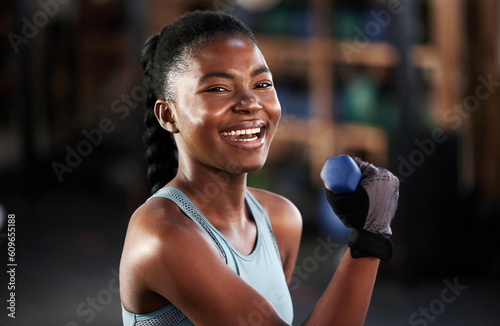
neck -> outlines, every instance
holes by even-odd
[[[214,219],[222,219],[235,221],[246,217],[245,196],[247,177],[247,173],[242,173],[234,174],[202,165],[198,165],[194,168],[187,169],[180,163],[177,175],[169,184],[169,186],[176,187],[186,194],[207,218]]]

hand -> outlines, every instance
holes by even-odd
[[[392,256],[392,242],[388,239],[392,232],[390,224],[395,215],[399,193],[399,181],[392,173],[385,169],[374,166],[357,158],[353,159],[360,169],[362,174],[358,187],[353,193],[343,194],[334,194],[325,188],[326,197],[332,208],[341,221],[351,230],[349,244],[352,248],[351,252],[360,257],[364,257],[359,251],[366,253],[365,254],[387,260]]]

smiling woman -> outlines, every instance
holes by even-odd
[[[155,113],[162,127],[172,133],[178,148],[179,160],[189,166],[189,171],[198,170],[197,165],[202,164],[204,169],[208,167],[227,171],[229,161],[239,169],[231,172],[250,172],[261,168],[265,162],[271,141],[277,126],[282,111],[272,81],[272,76],[259,49],[253,41],[244,36],[223,34],[212,37],[211,41],[198,44],[196,51],[190,50],[190,65],[177,77],[174,85],[178,85],[174,100],[160,100],[156,102]],[[257,128],[260,137],[248,137],[245,131]]]
[[[293,320],[293,306],[288,288],[296,261],[302,230],[302,219],[298,210],[290,201],[276,194],[246,187],[247,173],[260,169],[264,164],[281,115],[281,108],[267,64],[250,30],[229,14],[199,11],[186,14],[147,41],[143,53],[144,75],[149,76],[145,140],[148,146],[146,155],[150,164],[148,172],[153,195],[135,211],[129,223],[120,266],[120,291],[125,325],[272,325],[290,325]],[[365,253],[354,258],[346,253],[332,281],[305,324],[310,325],[361,325],[364,321],[377,271],[379,259]]]

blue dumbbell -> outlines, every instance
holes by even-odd
[[[361,177],[361,172],[358,166],[350,156],[346,155],[335,156],[329,157],[322,168],[320,175],[327,189],[336,194],[341,194],[353,192],[357,187]]]

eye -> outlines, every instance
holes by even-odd
[[[258,84],[257,84],[255,88],[269,88],[273,86],[274,85],[270,82],[263,82]]]
[[[214,87],[207,89],[206,92],[218,93],[227,91],[228,90],[223,87]]]

